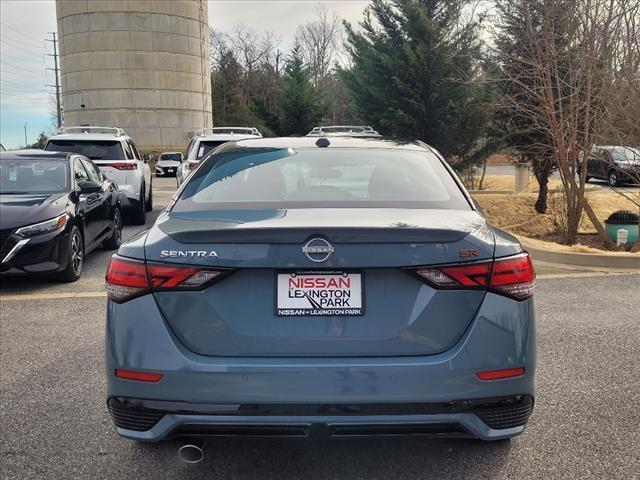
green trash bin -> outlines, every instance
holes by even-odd
[[[627,210],[622,210],[612,213],[605,222],[606,230],[611,239],[615,242],[617,242],[618,230],[623,229],[627,230],[628,234],[627,242],[632,244],[637,241],[639,233],[639,227],[638,223],[639,215]]]

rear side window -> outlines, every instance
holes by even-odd
[[[133,151],[129,143],[125,141],[123,144],[123,146],[125,153],[127,159],[132,159],[134,158]]]
[[[339,208],[343,207],[416,208],[470,210],[471,206],[448,171],[437,157],[429,152],[382,149],[361,149],[319,148],[298,150],[265,148],[238,149],[211,155],[189,181],[174,207],[174,211],[205,210],[227,208],[263,208],[267,206],[274,208]]]
[[[136,159],[140,159],[142,158],[135,144],[132,140],[127,140],[128,144],[129,144],[132,151]]]
[[[79,184],[88,180],[90,179],[80,159],[76,159],[74,162],[74,176],[77,184],[78,183]]]
[[[125,159],[122,147],[120,141],[100,140],[56,140],[54,139],[49,141],[45,149],[49,151],[57,151],[75,153],[85,156],[93,160],[123,160]]]
[[[91,162],[84,159],[81,160],[86,170],[90,180],[100,184],[102,183],[102,179],[101,174],[97,167]]]

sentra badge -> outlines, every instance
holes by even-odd
[[[218,255],[216,251],[190,250],[186,251],[172,250],[161,250],[161,258],[218,258]]]

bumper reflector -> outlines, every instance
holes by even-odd
[[[497,370],[485,371],[475,373],[479,379],[485,381],[496,380],[510,378],[524,375],[525,371],[524,367],[517,368],[513,368]]]
[[[118,378],[145,382],[156,383],[160,381],[163,377],[163,374],[158,373],[134,371],[121,369],[115,369],[115,376]]]

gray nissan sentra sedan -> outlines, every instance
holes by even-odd
[[[534,403],[535,347],[533,293],[535,275],[530,257],[513,236],[491,226],[439,153],[423,143],[374,138],[314,137],[246,140],[225,144],[206,157],[151,228],[124,243],[110,263],[106,277],[108,294],[106,348],[109,409],[120,436],[143,441],[216,435],[328,436],[333,437],[411,434],[469,436],[492,441],[522,434]]]

